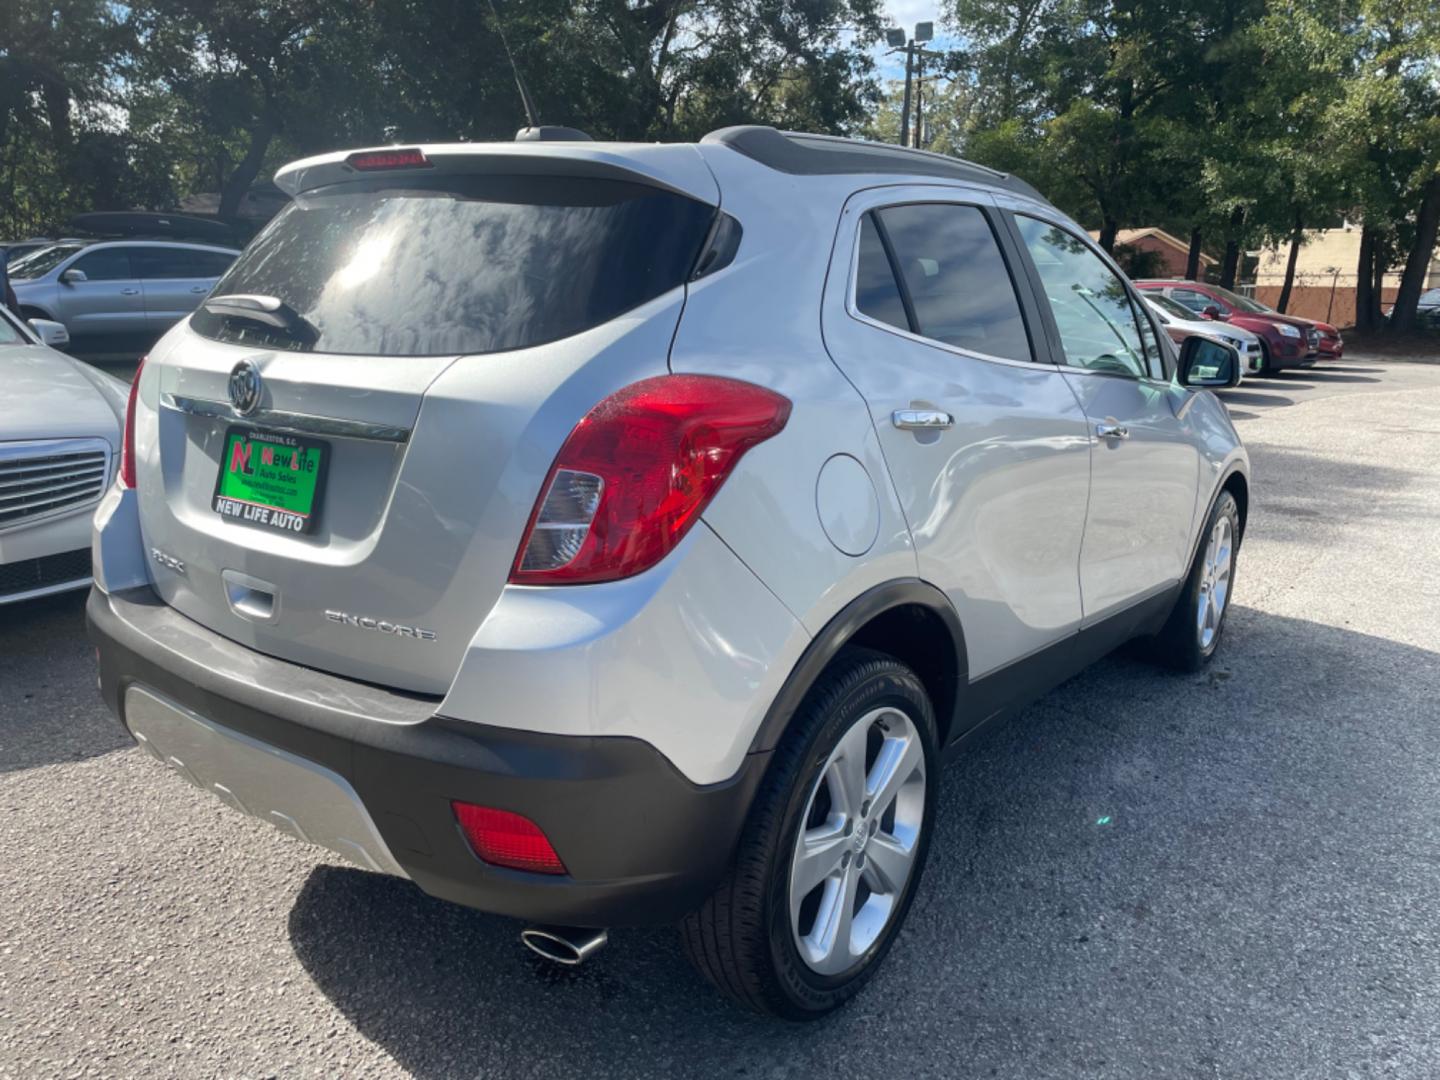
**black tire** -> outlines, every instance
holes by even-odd
[[[858,992],[887,954],[906,916],[922,874],[932,829],[939,765],[933,709],[921,681],[911,669],[883,653],[852,648],[841,653],[810,690],[777,748],[748,818],[730,871],[714,893],[680,924],[684,950],[695,967],[721,991],[751,1009],[794,1020],[816,1019],[841,1006]],[[887,925],[854,967],[836,976],[820,976],[804,962],[792,936],[788,892],[791,857],[807,806],[827,761],[842,736],[869,711],[887,705],[904,712],[918,732],[925,763],[924,810],[910,874]]]
[[[1198,672],[1214,655],[1222,638],[1225,620],[1231,605],[1241,539],[1238,505],[1230,492],[1224,490],[1216,501],[1202,531],[1189,574],[1164,627],[1149,644],[1147,652],[1157,663],[1181,672]],[[1225,601],[1212,639],[1204,646],[1197,631],[1199,605],[1209,539],[1221,517],[1229,518],[1231,545],[1228,585]]]
[[[1262,366],[1259,375],[1266,378],[1275,378],[1281,376],[1281,369],[1275,366],[1271,351],[1266,343],[1262,339],[1261,343],[1262,359]]]

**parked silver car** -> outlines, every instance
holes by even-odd
[[[1149,306],[1154,317],[1177,346],[1190,336],[1208,337],[1225,343],[1235,348],[1240,355],[1242,371],[1246,373],[1260,373],[1264,366],[1264,354],[1259,336],[1240,327],[1210,320],[1196,319],[1192,311],[1161,292],[1142,293],[1143,302]]]
[[[114,478],[129,387],[125,383],[45,345],[45,338],[62,344],[66,333],[61,325],[39,321],[31,328],[0,306],[0,606],[91,584],[90,551],[91,519],[96,503]]]
[[[1223,405],[1206,387],[1235,385],[1240,359],[1229,345],[1195,337],[1176,350],[1119,270],[1080,227],[1012,176],[922,152],[744,126],[686,145],[533,142],[388,148],[316,157],[282,168],[276,183],[297,197],[257,238],[197,313],[155,346],[137,381],[119,480],[96,513],[96,587],[87,606],[105,700],[146,750],[231,805],[448,900],[528,920],[531,947],[572,964],[595,952],[610,925],[680,922],[689,956],[717,986],[752,1007],[803,1020],[832,1010],[854,994],[886,955],[916,891],[934,821],[941,764],[973,734],[1132,638],[1154,636],[1158,659],[1194,671],[1219,645],[1249,504],[1248,459]]]
[[[10,267],[11,280],[23,317],[54,320],[67,326],[74,347],[119,351],[147,346],[195,308],[239,254],[235,249],[169,241],[120,240],[90,243],[62,242],[29,254]]]

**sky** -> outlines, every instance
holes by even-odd
[[[934,0],[891,0],[886,4],[885,12],[897,26],[905,30],[907,35],[913,34],[915,23],[922,21],[935,22],[936,38],[931,44],[941,49],[954,47],[959,40],[952,34],[947,34],[940,24],[942,6]],[[873,51],[880,75],[883,79],[902,79],[904,75],[904,54],[891,55],[883,44]]]

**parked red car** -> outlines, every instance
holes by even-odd
[[[1265,355],[1263,372],[1272,374],[1284,369],[1312,365],[1318,358],[1339,359],[1343,353],[1343,340],[1335,327],[1313,320],[1282,314],[1257,301],[1207,283],[1179,279],[1173,280],[1147,280],[1134,283],[1142,290],[1160,292],[1187,307],[1201,317],[1221,320],[1256,333],[1261,339]]]

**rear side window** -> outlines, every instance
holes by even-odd
[[[84,272],[88,281],[99,281],[132,279],[135,275],[132,269],[129,248],[108,248],[89,252],[74,262],[70,267]]]
[[[855,302],[857,310],[873,319],[904,330],[910,329],[908,316],[886,252],[871,215],[867,214],[862,220],[858,258]]]
[[[191,255],[193,266],[194,276],[202,278],[217,278],[226,272],[235,260],[235,256],[220,252],[200,251],[193,251]]]
[[[1179,303],[1194,312],[1201,313],[1208,307],[1217,305],[1215,301],[1207,295],[1191,290],[1177,288],[1172,290],[1171,297]]]
[[[143,279],[183,279],[197,276],[194,260],[191,253],[187,249],[155,247],[135,249],[132,261],[139,276]]]
[[[300,196],[263,231],[216,286],[214,295],[256,294],[278,298],[310,325],[293,334],[200,309],[190,324],[202,335],[222,340],[359,355],[416,356],[491,352],[540,345],[595,327],[681,284],[687,278],[714,216],[715,208],[673,193],[619,180],[546,176],[442,175],[344,184]]]
[[[927,338],[968,351],[1001,358],[1029,361],[1032,357],[1019,302],[1000,248],[987,220],[979,209],[968,205],[936,203],[890,207],[878,212],[879,223],[893,255],[898,275],[913,314],[915,332]]]

